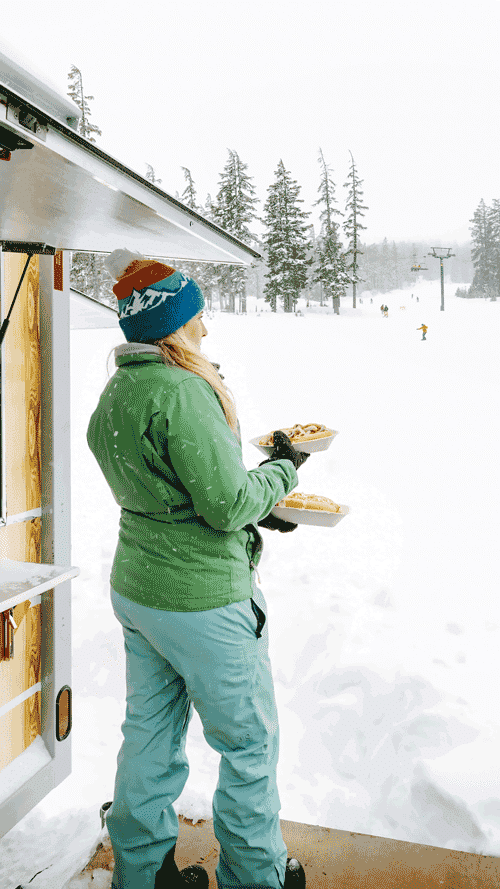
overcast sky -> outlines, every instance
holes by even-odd
[[[62,0],[27,0],[8,4],[2,15],[0,45],[6,53],[15,48],[18,59],[29,59],[42,78],[67,94],[69,69],[73,63],[82,71],[85,95],[93,95],[91,121],[103,131],[96,144],[144,177],[149,162],[168,194],[183,193],[182,165],[191,169],[201,204],[209,191],[214,199],[229,147],[237,151],[256,187],[260,214],[280,158],[301,187],[301,196],[317,230],[318,208],[313,207],[319,183],[318,150],[321,146],[337,187],[338,208],[344,210],[351,150],[363,183],[365,212],[363,240],[370,243],[382,240],[427,240],[434,245],[469,240],[469,221],[481,198],[488,204],[500,195],[500,0],[419,0],[302,0],[183,0],[144,0],[140,3],[88,0],[78,5]]]

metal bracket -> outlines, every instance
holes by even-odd
[[[31,132],[43,141],[46,141],[47,133],[47,121],[38,116],[34,113],[34,109],[25,106],[21,104],[15,105],[8,101],[7,108],[6,119],[18,125]],[[29,147],[27,145],[18,147]],[[33,146],[29,144],[30,149]]]
[[[0,328],[0,349],[9,324],[11,314],[15,303],[23,280],[32,256],[39,254],[47,254],[54,255],[57,249],[42,242],[2,241],[1,243],[3,252],[15,252],[29,254],[8,313]]]
[[[17,253],[21,253],[33,255],[39,255],[46,254],[53,255],[57,252],[57,248],[48,245],[43,242],[35,242],[0,240],[0,244],[3,252]]]
[[[13,609],[11,608],[4,612],[0,613],[0,661],[9,660],[14,657],[14,630],[17,630],[17,625],[15,622],[13,615]]]
[[[12,151],[19,149],[33,149],[33,144],[16,133],[0,124],[0,159],[7,161],[10,161]]]

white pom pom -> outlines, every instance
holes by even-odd
[[[138,253],[133,253],[124,248],[125,249],[116,249],[108,256],[104,262],[104,265],[113,278],[117,280],[122,276],[128,266],[135,260],[142,260],[146,258],[143,255]]]

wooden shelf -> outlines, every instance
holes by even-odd
[[[79,575],[81,569],[75,566],[63,567],[57,565],[16,561],[4,558],[0,563],[0,612],[10,609],[28,599],[32,599],[62,583]]]

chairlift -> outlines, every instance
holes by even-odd
[[[416,272],[426,270],[428,270],[428,267],[422,266],[420,264],[416,264],[416,262],[415,261],[411,268],[411,272]]]

